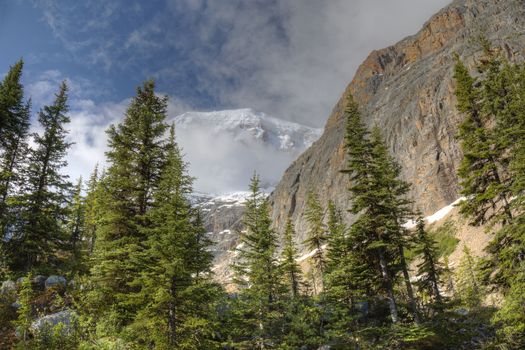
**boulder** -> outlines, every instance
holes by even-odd
[[[45,287],[45,283],[47,279],[45,276],[41,275],[35,275],[32,280],[32,284],[39,290],[43,290]]]
[[[31,331],[35,333],[52,329],[55,326],[61,323],[65,326],[64,330],[68,332],[71,330],[74,318],[76,317],[76,312],[69,310],[64,310],[59,312],[48,315],[41,317],[34,321],[31,325]]]
[[[9,294],[15,291],[16,291],[16,283],[10,280],[7,280],[1,283],[3,284],[0,287],[0,294]]]
[[[45,281],[45,287],[46,289],[59,287],[61,288],[65,288],[66,286],[67,281],[66,280],[63,276],[51,275]]]

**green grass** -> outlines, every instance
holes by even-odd
[[[430,229],[429,232],[437,243],[440,258],[447,257],[453,253],[459,243],[459,239],[456,237],[457,229],[455,222],[448,220],[442,225],[434,229],[435,228]]]
[[[433,238],[436,241],[438,249],[438,254],[439,258],[447,257],[453,253],[459,243],[459,239],[456,238],[457,228],[455,221],[448,220],[442,225],[435,228],[433,224],[427,228],[428,232]],[[405,249],[405,257],[409,262],[416,258],[415,253],[415,248]]]

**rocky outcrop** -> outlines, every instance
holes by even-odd
[[[431,18],[417,34],[407,38],[390,47],[372,52],[361,65],[329,117],[323,135],[287,169],[282,179],[270,197],[272,208],[272,216],[277,229],[281,231],[288,217],[292,217],[298,233],[297,241],[303,241],[306,227],[303,217],[306,193],[311,189],[317,189],[323,202],[333,199],[340,208],[349,208],[349,199],[347,191],[347,176],[339,172],[345,167],[344,135],[345,129],[343,110],[347,96],[352,93],[360,105],[367,126],[379,125],[383,132],[391,152],[403,167],[402,177],[413,185],[411,195],[417,206],[427,215],[459,198],[456,173],[461,157],[460,148],[455,137],[460,117],[455,107],[453,71],[453,54],[457,53],[472,67],[482,52],[478,39],[482,34],[512,60],[521,60],[525,54],[525,2],[521,0],[456,0]]]
[[[243,228],[242,221],[242,217],[244,210],[244,204],[249,193],[247,192],[237,192],[230,194],[216,197],[212,197],[207,195],[193,195],[192,199],[193,203],[199,207],[207,234],[212,243],[211,249],[214,259],[214,263],[213,270],[215,279],[227,287],[231,284],[232,274],[231,264],[234,262],[236,255],[235,249],[240,241],[240,234]]]

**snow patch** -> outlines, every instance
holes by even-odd
[[[454,208],[456,206],[461,202],[467,199],[465,198],[467,197],[461,197],[452,203],[440,209],[433,214],[424,218],[425,221],[429,224],[439,221],[447,216]],[[416,222],[413,220],[408,220],[403,226],[408,229],[414,228],[416,226]]]
[[[309,258],[314,256],[318,251],[318,249],[315,249],[310,252],[296,259],[297,262],[300,262],[305,260]],[[324,250],[325,248],[326,250],[327,244],[324,245],[320,247]]]

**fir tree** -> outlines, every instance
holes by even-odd
[[[456,287],[460,298],[465,305],[472,308],[479,306],[482,296],[482,290],[479,281],[477,263],[470,249],[465,244],[463,247],[463,254],[456,272]]]
[[[324,254],[327,239],[326,234],[326,228],[324,222],[324,210],[317,195],[312,191],[310,191],[307,196],[306,209],[304,215],[309,228],[307,239],[303,242],[309,251],[314,251],[314,255],[312,256],[313,264],[314,287],[318,286],[322,291],[323,287],[323,282],[326,265],[326,260]],[[318,280],[314,280],[316,276],[318,276]]]
[[[344,171],[350,174],[350,191],[353,197],[351,212],[359,215],[353,226],[353,232],[360,231],[355,236],[358,240],[359,249],[362,249],[365,255],[371,255],[377,263],[371,262],[371,267],[378,266],[382,281],[382,288],[387,296],[392,320],[395,324],[399,320],[397,303],[394,292],[395,276],[400,268],[403,273],[414,318],[418,322],[418,315],[410,283],[403,250],[407,243],[407,233],[402,225],[406,220],[410,213],[409,207],[410,203],[405,197],[409,189],[409,185],[400,179],[400,167],[389,155],[378,128],[375,128],[371,136],[362,123],[357,104],[350,95],[345,112],[347,119],[346,147],[348,154],[348,168]]]
[[[163,137],[167,127],[165,123],[167,104],[167,97],[156,97],[153,81],[146,81],[143,86],[137,89],[137,94],[128,107],[123,122],[117,126],[111,125],[107,132],[109,140],[109,150],[106,154],[109,165],[106,174],[100,184],[101,188],[100,209],[101,217],[97,222],[93,264],[91,271],[94,288],[90,294],[91,306],[99,324],[105,324],[106,331],[113,329],[117,333],[134,319],[139,307],[140,300],[130,297],[140,292],[140,287],[131,283],[141,274],[141,268],[136,257],[144,251],[147,238],[146,230],[150,225],[147,213],[152,206],[154,193],[159,184],[160,175],[165,161],[165,141]]]
[[[72,252],[75,261],[80,260],[81,248],[81,244],[84,237],[83,232],[85,216],[85,206],[84,199],[82,195],[82,188],[83,184],[82,177],[79,178],[73,192],[73,196],[69,211],[69,215],[67,228]]]
[[[258,176],[254,175],[251,180],[250,188],[251,194],[247,201],[243,222],[246,230],[241,237],[242,248],[238,249],[240,262],[234,265],[235,280],[241,291],[240,296],[244,310],[245,333],[254,340],[248,342],[252,348],[266,349],[280,337],[281,321],[283,310],[282,303],[285,287],[282,282],[282,274],[277,257],[276,250],[278,243],[278,237],[272,229],[267,200],[260,191],[260,181]]]
[[[11,67],[8,73],[4,79],[0,84],[0,255],[7,256],[7,247],[3,246],[4,236],[8,233],[6,229],[9,224],[10,218],[14,220],[16,215],[13,211],[13,205],[8,203],[8,199],[15,194],[14,188],[21,186],[24,159],[27,152],[27,141],[29,126],[30,102],[23,102],[24,96],[23,87],[20,82],[23,68],[23,61],[21,60]],[[8,261],[1,261],[0,262],[5,269]],[[2,254],[5,247],[6,253]]]
[[[417,246],[415,251],[417,255],[421,257],[421,262],[417,265],[418,270],[417,274],[419,277],[418,283],[419,289],[425,291],[434,298],[438,306],[441,306],[443,300],[439,288],[440,276],[443,271],[443,268],[438,259],[439,258],[437,244],[425,229],[424,219],[420,216],[419,216],[416,223]]]
[[[219,290],[209,279],[212,257],[207,249],[211,242],[205,237],[205,230],[188,200],[188,196],[192,193],[192,179],[187,173],[187,165],[183,160],[175,140],[174,128],[172,125],[165,162],[159,184],[155,191],[153,205],[147,215],[150,226],[146,228],[148,239],[145,250],[138,258],[143,267],[140,276],[132,283],[140,287],[140,292],[134,297],[142,300],[142,306],[131,326],[133,339],[140,339],[147,345],[156,348],[198,349],[203,348],[211,349],[215,346],[212,337],[215,328],[212,321],[214,301]]]
[[[67,212],[66,206],[70,193],[71,185],[67,176],[60,173],[67,164],[65,158],[71,144],[66,139],[68,132],[65,127],[69,123],[67,99],[67,86],[63,81],[53,104],[45,107],[39,112],[38,120],[43,129],[43,135],[33,134],[35,147],[29,154],[29,164],[26,170],[24,183],[22,189],[23,193],[15,199],[20,210],[18,221],[9,228],[13,235],[9,242],[13,269],[27,271],[35,267],[47,267],[56,266],[58,261],[56,253],[61,249],[67,249],[64,228]]]
[[[505,179],[501,173],[501,164],[497,161],[501,155],[501,150],[497,143],[497,135],[486,126],[493,120],[493,116],[490,112],[491,108],[485,107],[481,101],[494,98],[490,90],[477,86],[477,82],[469,73],[465,65],[456,56],[456,63],[454,75],[456,85],[457,108],[464,115],[464,119],[459,126],[458,136],[464,156],[458,171],[462,188],[461,194],[470,199],[460,203],[460,212],[471,219],[473,225],[480,225],[492,220],[500,210],[504,212],[505,220],[512,220],[512,215],[509,204],[509,195],[506,189],[509,178]],[[497,64],[491,59],[489,75],[494,77]]]
[[[298,252],[294,244],[293,238],[295,234],[294,227],[289,217],[284,232],[283,249],[281,259],[282,260],[281,267],[283,271],[286,285],[289,287],[290,294],[293,299],[295,299],[299,297],[301,281],[301,269],[297,262]]]
[[[28,345],[28,341],[30,336],[30,330],[33,318],[33,307],[32,305],[34,297],[34,293],[32,285],[32,280],[33,276],[30,272],[23,279],[19,294],[19,300],[20,306],[17,311],[18,317],[13,323],[20,335],[20,341],[19,345],[24,347]]]
[[[99,178],[98,166],[97,164],[90,177],[87,186],[85,200],[85,213],[83,230],[86,241],[86,245],[87,255],[92,255],[96,239],[96,233],[101,214],[100,209],[100,201],[102,194],[101,178],[103,180],[104,174]]]

